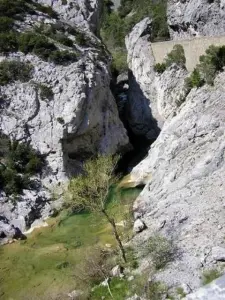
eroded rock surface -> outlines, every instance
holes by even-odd
[[[200,0],[182,0],[184,1],[176,0],[169,0],[167,10],[168,22],[170,33],[172,39],[182,39],[195,36],[211,36],[224,35],[225,29],[225,0],[218,1]]]
[[[141,217],[147,226],[147,229],[136,237],[137,246],[142,244],[152,235],[156,233],[173,240],[177,248],[177,257],[163,270],[157,273],[157,278],[170,286],[175,286],[184,283],[189,285],[193,290],[201,284],[201,278],[204,268],[217,268],[221,264],[215,262],[211,252],[213,247],[224,247],[225,228],[224,224],[225,212],[225,186],[224,182],[225,170],[225,146],[224,139],[225,125],[224,121],[225,109],[225,91],[224,87],[225,73],[221,73],[216,79],[214,87],[205,86],[197,90],[193,89],[184,102],[177,111],[177,115],[166,121],[156,142],[152,145],[147,158],[134,168],[131,174],[132,178],[136,178],[139,184],[142,179],[147,184],[135,203],[134,207],[135,217]],[[151,179],[146,181],[146,177]]]

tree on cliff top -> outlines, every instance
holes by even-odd
[[[115,183],[117,178],[114,174],[115,168],[118,161],[118,157],[106,156],[98,156],[97,158],[91,159],[85,162],[83,167],[84,173],[72,179],[69,184],[68,189],[68,193],[66,199],[66,204],[75,211],[82,210],[84,209],[94,213],[99,213],[105,216],[106,220],[110,223],[114,235],[122,255],[124,261],[126,262],[126,258],[125,251],[118,233],[114,218],[109,215],[106,208],[109,190],[110,186]]]

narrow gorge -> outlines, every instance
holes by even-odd
[[[112,1],[54,0],[0,0],[0,300],[62,300],[71,299],[160,300],[171,299],[216,300],[225,299],[224,287],[225,255],[225,141],[225,89],[225,0],[164,0],[150,1],[123,0],[114,7]],[[109,165],[101,165],[101,158],[109,158]],[[121,248],[125,254],[121,257]]]

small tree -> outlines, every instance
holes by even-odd
[[[106,156],[98,156],[97,158],[88,160],[84,164],[84,173],[72,179],[68,187],[68,197],[66,197],[66,203],[74,210],[78,210],[85,209],[91,212],[103,214],[112,227],[113,233],[117,242],[122,255],[124,261],[126,262],[126,258],[125,251],[118,233],[114,218],[108,214],[107,209],[106,211],[107,198],[110,186],[117,180],[114,174],[115,168],[118,161],[118,157]]]

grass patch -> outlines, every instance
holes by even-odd
[[[110,227],[102,216],[85,213],[73,215],[62,215],[48,221],[49,227],[35,230],[26,240],[2,247],[0,251],[0,273],[1,291],[3,295],[0,300],[8,300],[9,298],[17,300],[24,300],[28,294],[36,296],[40,299],[47,299],[47,295],[51,300],[51,295],[56,294],[67,293],[76,288],[76,282],[74,276],[74,271],[76,267],[84,258],[85,254],[95,246],[103,247],[107,244],[111,244],[114,249],[115,243]],[[108,210],[115,215],[117,223],[123,219],[124,213],[123,211],[127,209],[127,205],[133,203],[140,192],[140,188],[131,190],[125,191],[115,190],[111,192],[110,200],[108,206]],[[120,227],[120,234],[123,235],[124,228]],[[121,205],[116,204],[121,203]]]

